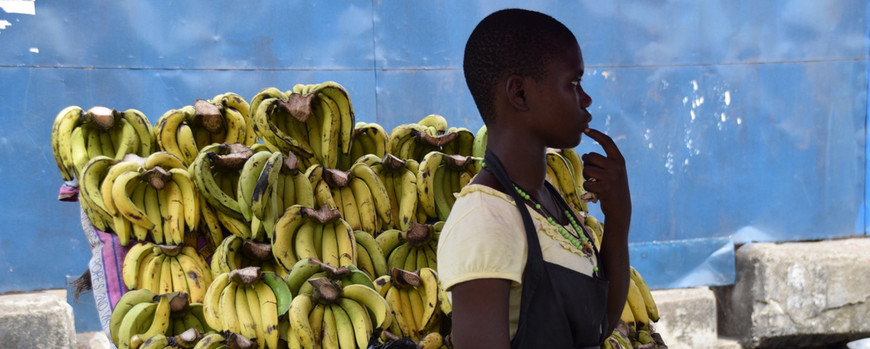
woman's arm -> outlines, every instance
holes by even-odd
[[[478,279],[460,283],[451,287],[453,308],[452,331],[453,344],[455,349],[478,348],[499,348],[506,349],[510,347],[509,321],[509,294],[511,281],[504,279]]]
[[[600,144],[605,151],[606,156],[596,153],[583,154],[584,169],[583,174],[587,179],[584,183],[584,189],[597,195],[601,202],[601,210],[605,217],[605,228],[601,249],[601,253],[603,260],[605,275],[609,282],[607,305],[608,327],[608,334],[614,329],[620,317],[625,304],[629,283],[629,270],[628,237],[632,207],[624,158],[618,148],[610,137],[594,129],[587,129],[585,133]]]

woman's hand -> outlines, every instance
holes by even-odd
[[[616,145],[610,137],[594,129],[589,128],[583,132],[603,147],[606,156],[593,152],[582,155],[583,165],[584,189],[596,195],[601,202],[601,211],[605,216],[608,223],[614,220],[629,222],[631,214],[631,201],[624,158]]]

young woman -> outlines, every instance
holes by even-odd
[[[466,82],[489,132],[484,169],[460,194],[441,234],[438,248],[439,274],[453,301],[453,341],[456,348],[597,348],[612,331],[624,307],[629,279],[627,242],[631,211],[630,197],[624,159],[611,138],[589,127],[591,98],[582,88],[581,81],[585,68],[580,48],[572,32],[552,17],[533,11],[511,9],[494,12],[480,22],[469,37],[465,50],[464,67]],[[602,145],[605,154],[591,153],[584,155],[584,188],[599,198],[606,225],[600,252],[591,245],[588,231],[553,187],[546,182],[546,148],[572,148],[578,145],[583,133]]]

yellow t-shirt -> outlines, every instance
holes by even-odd
[[[437,251],[438,273],[443,286],[449,291],[452,286],[470,280],[488,278],[506,279],[511,281],[509,319],[511,339],[515,334],[519,319],[522,275],[528,256],[527,242],[522,217],[511,196],[482,185],[466,185],[460,193],[440,234]],[[590,276],[597,265],[596,258],[587,256],[562,236],[558,230],[533,208],[527,206],[536,229],[544,260]],[[569,232],[576,233],[570,225],[565,227]]]

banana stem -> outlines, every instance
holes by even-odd
[[[94,106],[86,112],[85,120],[91,122],[95,124],[104,130],[110,129],[114,124],[115,116],[118,111],[104,107],[98,106]]]
[[[416,130],[412,130],[416,141],[420,143],[428,144],[437,147],[441,147],[452,142],[453,141],[458,138],[459,134],[456,132],[452,132],[439,136],[432,136],[427,133],[418,131]]]
[[[328,204],[323,204],[320,209],[315,209],[306,207],[302,209],[301,214],[302,212],[303,216],[310,217],[316,220],[321,223],[327,223],[339,218],[341,217],[340,211],[336,208],[329,208]]]
[[[194,103],[194,107],[195,111],[194,118],[200,121],[203,127],[209,132],[213,134],[219,133],[223,131],[223,118],[221,108],[204,99],[197,99]]]
[[[239,269],[235,269],[231,271],[229,277],[234,281],[243,283],[248,285],[254,283],[259,277],[260,267],[256,266],[252,266]]]
[[[294,118],[300,122],[306,122],[311,114],[311,102],[315,96],[315,94],[308,94],[304,95],[296,93],[293,93],[288,96],[288,102],[278,101],[279,106],[289,113]]]

